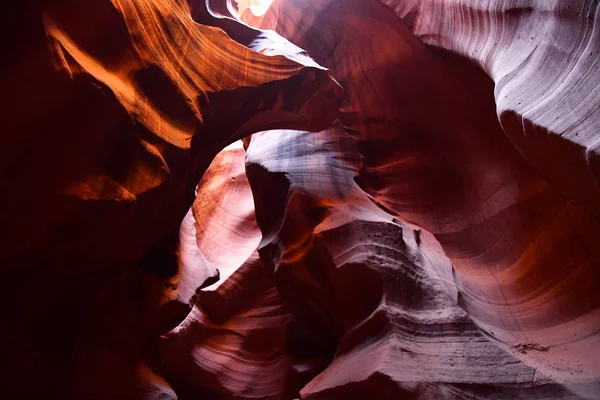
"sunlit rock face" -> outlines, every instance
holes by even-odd
[[[198,186],[198,196],[192,207],[196,233],[193,237],[197,254],[195,258],[182,257],[186,262],[185,267],[180,269],[179,290],[199,285],[211,271],[218,270],[220,274],[217,282],[198,292],[194,300],[195,306],[180,325],[163,337],[157,347],[155,364],[180,397],[187,398],[208,397],[249,399],[264,398],[293,398],[308,381],[324,368],[328,359],[313,331],[297,321],[283,301],[275,284],[256,251],[261,235],[256,220],[252,193],[245,171],[245,151],[239,141],[218,154]],[[180,256],[187,245],[183,238],[180,243]],[[187,228],[182,224],[181,235],[187,235]]]
[[[452,280],[457,290],[457,303],[490,340],[542,374],[563,384],[580,383],[577,394],[595,397],[600,371],[596,349],[598,342],[600,298],[595,287],[600,274],[596,246],[599,230],[595,198],[587,188],[596,182],[583,182],[594,174],[592,139],[579,154],[580,161],[570,159],[576,140],[569,146],[569,130],[560,130],[555,120],[572,119],[584,136],[593,137],[595,116],[590,110],[598,106],[597,96],[593,95],[597,83],[596,66],[589,58],[589,51],[597,45],[592,32],[597,4],[579,3],[518,7],[507,2],[487,2],[483,4],[432,2],[389,4],[359,1],[333,1],[309,2],[280,0],[262,21],[308,51],[317,61],[329,67],[346,92],[338,121],[356,143],[363,162],[354,180],[378,204],[395,217],[433,234],[452,264]],[[536,116],[535,131],[525,115],[521,133],[507,120],[509,114],[524,114],[523,109],[507,100],[519,94],[533,111],[540,102],[539,85],[553,88],[545,90],[545,113]],[[557,77],[577,74],[573,69],[583,71],[578,77],[583,93],[575,95],[572,90],[558,84]],[[579,104],[589,97],[594,100],[576,109],[563,103]],[[564,49],[565,55],[548,54],[550,47]],[[544,145],[534,145],[544,128]],[[543,159],[552,158],[552,169],[544,168]],[[587,171],[574,173],[582,160]],[[561,158],[550,154],[558,149],[566,155]],[[537,32],[530,28],[537,25],[546,27]],[[537,21],[548,17],[553,23]],[[552,138],[562,136],[562,144]],[[552,173],[560,166],[560,175]],[[362,42],[355,37],[369,37]]]
[[[597,1],[206,0],[23,0],[3,26],[7,58],[4,69],[1,221],[6,233],[1,249],[2,393],[17,398],[399,399],[595,399],[600,396],[600,279],[600,189],[597,182],[598,78]]]
[[[55,1],[22,1],[7,13],[2,29],[7,57],[2,71],[4,86],[2,97],[3,141],[1,149],[2,180],[1,220],[4,233],[0,253],[2,270],[0,386],[4,396],[43,398],[131,398],[143,392],[173,394],[168,384],[143,362],[148,343],[180,322],[187,312],[172,301],[173,280],[178,271],[177,239],[180,223],[194,200],[194,189],[216,153],[230,143],[256,131],[273,128],[324,129],[333,121],[337,107],[336,93],[340,89],[325,70],[275,34],[265,35],[247,26],[212,15],[206,7],[193,10],[202,23],[196,23],[186,2],[130,0]],[[264,47],[271,55],[260,54]]]

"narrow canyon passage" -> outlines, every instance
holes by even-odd
[[[9,398],[280,399],[600,399],[600,194],[596,156],[600,120],[597,0],[516,1],[502,0],[88,0],[27,0],[14,7],[4,27],[3,99],[2,194],[0,217],[5,233],[0,250],[1,292],[2,393]]]

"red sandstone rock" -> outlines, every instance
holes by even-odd
[[[252,132],[272,127],[325,128],[333,118],[337,104],[333,91],[336,86],[324,69],[296,55],[265,56],[244,46],[214,27],[194,23],[183,2],[134,0],[42,1],[23,1],[4,18],[2,41],[7,45],[2,108],[4,132],[0,158],[2,168],[0,218],[4,232],[0,253],[3,286],[1,292],[1,393],[29,393],[37,397],[134,397],[141,387],[172,393],[141,364],[148,343],[186,314],[161,307],[169,277],[178,271],[172,242],[160,239],[177,228],[194,198],[194,187],[216,153],[229,143]],[[271,43],[270,50],[286,53],[286,48]],[[251,29],[236,23],[245,32]]]
[[[460,8],[424,2],[412,8],[416,15],[404,14],[408,26],[399,24],[391,10],[374,2],[348,1],[303,2],[294,0],[281,0],[274,4],[273,18],[263,17],[277,31],[308,50],[315,59],[329,67],[346,91],[340,118],[341,125],[357,140],[364,162],[356,180],[389,214],[433,233],[453,265],[453,273],[458,292],[458,303],[491,340],[540,372],[564,384],[581,383],[575,393],[593,398],[599,388],[586,385],[600,380],[597,348],[600,298],[595,288],[599,278],[599,260],[594,244],[600,231],[593,204],[589,205],[594,189],[573,194],[557,177],[535,163],[550,154],[543,145],[533,153],[519,153],[520,145],[530,146],[528,139],[515,145],[508,140],[517,133],[499,124],[491,79],[464,58],[424,46],[415,35],[425,35],[422,30],[444,32],[444,36],[424,36],[428,42],[464,55],[465,42],[475,50],[476,35],[483,35],[479,42],[512,27],[510,19],[525,12],[530,20],[541,17],[542,6],[525,9],[503,9],[500,1],[478,14],[465,1]],[[505,42],[480,49],[499,58],[487,57],[485,66],[510,72],[505,55],[520,49],[525,54],[534,47],[511,34]],[[557,75],[568,74],[561,57],[553,58],[543,55],[557,70],[535,69],[530,65],[514,67],[521,86],[510,86],[514,92],[529,90],[523,77],[534,73],[545,86],[555,81]],[[544,100],[551,105],[553,118],[593,121],[585,107],[574,112],[558,105],[575,95],[565,93],[566,86],[559,86]],[[573,49],[574,65],[590,71],[579,78],[590,83],[582,96],[592,95],[596,73],[589,68],[588,54]],[[488,27],[461,34],[463,27],[490,20],[490,26],[499,21],[496,12],[507,16],[496,34]],[[564,145],[565,158],[553,161],[554,167],[564,166],[562,173],[579,168]],[[577,45],[597,46],[590,35],[579,34]],[[542,38],[533,33],[543,43],[553,41],[565,49],[570,43],[559,38]],[[588,171],[571,178],[568,185],[581,184],[589,175]],[[507,79],[496,82],[497,105],[508,104],[499,95],[499,85],[507,84]],[[276,264],[286,246],[275,240],[279,249],[273,258]],[[566,18],[575,16],[577,12],[565,10],[566,6],[557,6]],[[549,172],[550,183],[526,161],[531,161],[543,173]],[[581,15],[590,5],[572,6]],[[539,123],[552,127],[546,113]],[[517,351],[524,346],[545,351]],[[452,17],[461,22],[455,27],[448,23]],[[358,41],[355,37],[369,37],[372,41]],[[556,35],[569,27],[557,26]]]
[[[353,140],[338,129],[315,134],[302,132],[254,135],[248,151],[248,171],[251,183],[259,181],[262,188],[254,191],[257,202],[257,219],[264,231],[275,232],[260,251],[275,271],[274,280],[293,315],[328,341],[329,346],[336,351],[332,363],[300,391],[303,398],[387,398],[391,396],[422,396],[426,398],[486,398],[493,393],[507,399],[518,395],[529,397],[565,396],[569,393],[545,376],[494,345],[493,337],[482,334],[456,302],[456,286],[452,280],[453,268],[431,235],[394,220],[375,207],[353,181],[360,165],[357,158],[352,159]],[[279,219],[264,220],[271,215],[268,210],[283,210]],[[288,184],[279,184],[281,170],[287,171]],[[295,164],[280,164],[279,159],[294,159]],[[272,199],[281,199],[284,204],[274,204]],[[336,188],[344,188],[337,196],[333,193]],[[310,148],[310,153],[298,150]]]
[[[4,74],[1,221],[7,235],[0,250],[2,278],[2,392],[16,397],[233,398],[257,399],[474,398],[596,399],[600,395],[599,240],[600,191],[597,180],[597,1],[276,0],[268,9],[242,0],[53,0],[46,2],[27,0],[14,11],[3,35],[10,56]],[[235,20],[276,32],[259,31]]]

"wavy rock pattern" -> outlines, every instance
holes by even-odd
[[[229,35],[207,23],[222,24],[222,18],[203,19],[204,25],[196,23],[184,2],[135,0],[47,1],[27,0],[15,5],[2,29],[4,51],[11,56],[3,70],[3,142],[0,155],[1,189],[0,221],[7,235],[0,246],[0,262],[3,280],[0,303],[2,353],[0,387],[4,394],[30,392],[26,396],[63,398],[93,396],[134,398],[138,392],[173,394],[172,390],[142,362],[147,345],[166,329],[180,322],[181,311],[160,306],[172,290],[168,280],[177,272],[176,248],[170,240],[194,200],[194,187],[216,153],[231,142],[257,130],[279,127],[321,129],[328,126],[335,115],[337,86],[326,70],[298,53],[299,49],[271,41],[252,28],[230,20]],[[258,41],[252,49],[232,39],[237,25],[241,37],[251,32]],[[261,43],[267,51],[281,55],[260,55]]]
[[[217,280],[206,290],[214,290],[229,278],[256,249],[261,237],[255,218],[253,198],[245,172],[245,153],[241,141],[237,141],[219,153],[208,168],[196,189],[197,197],[182,223],[179,232],[179,263],[178,274],[170,279],[170,283],[175,289],[168,297],[192,308],[196,300],[196,291],[209,279]]]
[[[595,0],[520,1],[504,0],[466,0],[446,1],[424,0],[376,0],[391,9],[421,42],[447,50],[473,61],[493,79],[497,113],[505,132],[524,158],[555,186],[566,198],[600,216],[600,187],[598,183],[597,148],[597,133],[600,121],[597,116],[599,71],[597,61],[600,50],[597,25],[600,3]],[[339,43],[343,9],[372,9],[374,1],[328,0],[305,2],[298,0],[277,0],[260,22],[262,28],[275,29],[285,37],[313,53],[319,46],[326,53]],[[345,20],[347,27],[365,25],[372,13]],[[315,30],[326,40],[318,40]],[[387,45],[381,46],[391,50],[395,47]]]
[[[401,17],[412,15],[412,31],[424,42],[447,49],[473,60],[485,70],[495,83],[496,110],[506,134],[525,159],[541,173],[566,198],[600,216],[600,188],[598,184],[598,141],[597,134],[600,120],[597,116],[599,71],[597,60],[600,49],[597,30],[600,4],[596,1],[580,0],[563,0],[551,2],[512,1],[454,2],[397,2],[383,1]]]
[[[323,367],[326,361],[310,332],[296,322],[285,306],[274,284],[256,251],[261,236],[255,217],[253,197],[245,173],[245,152],[240,141],[236,142],[218,154],[198,186],[198,196],[193,206],[192,229],[186,229],[185,219],[180,231],[180,258],[182,262],[175,299],[181,302],[187,301],[192,292],[194,309],[177,328],[170,332],[159,346],[156,365],[181,398],[204,396],[220,398],[261,399],[295,398],[301,387]],[[198,288],[217,268],[220,274],[218,282],[194,293],[188,288]],[[195,249],[195,254],[187,249]]]
[[[3,144],[0,155],[2,195],[0,221],[8,234],[0,247],[2,349],[0,388],[4,394],[31,397],[307,399],[419,398],[596,399],[600,393],[600,296],[599,291],[600,187],[598,183],[598,1],[594,0],[250,0],[27,0],[19,3],[2,29],[3,54],[11,56],[2,71]]]
[[[301,390],[302,398],[313,399],[412,396],[423,398],[486,398],[493,394],[505,398],[520,396],[524,398],[578,398],[570,392],[493,344],[487,335],[482,334],[456,302],[456,287],[452,279],[452,266],[431,235],[394,220],[375,207],[353,181],[360,165],[351,139],[340,129],[316,134],[293,131],[254,135],[248,150],[248,173],[257,201],[257,219],[266,237],[272,238],[260,251],[275,271],[275,282],[293,315],[323,338],[335,353],[335,358],[325,370]],[[284,171],[288,180],[283,185],[279,174]],[[273,219],[273,210],[282,210],[278,219]]]
[[[513,134],[507,126],[504,132],[495,112],[503,114],[501,100],[494,104],[505,81],[496,81],[496,89],[485,74],[465,59],[424,45],[418,38],[429,15],[437,15],[429,21],[428,29],[453,29],[448,21],[467,19],[460,24],[483,24],[487,14],[479,12],[479,7],[462,2],[454,8],[441,1],[437,9],[433,3],[423,2],[410,13],[398,13],[405,18],[406,25],[400,23],[390,9],[375,2],[345,1],[324,1],[308,3],[293,0],[275,2],[275,10],[262,21],[305,49],[319,62],[329,67],[346,92],[340,119],[343,128],[358,141],[358,149],[365,159],[356,181],[380,205],[398,218],[432,233],[452,263],[459,304],[491,340],[541,373],[563,383],[582,382],[575,390],[578,395],[596,397],[600,374],[596,349],[599,338],[599,299],[595,287],[600,271],[595,246],[600,226],[593,207],[586,207],[586,201],[573,197],[543,169],[538,167],[518,145],[509,141]],[[574,115],[564,107],[552,111],[553,118],[594,119],[592,113]],[[437,36],[431,35],[427,41],[461,54]],[[498,9],[500,2],[495,2],[496,20],[513,16],[513,11]],[[554,81],[555,76],[537,67],[538,80]],[[509,40],[497,45],[507,51],[520,45]],[[446,35],[456,35],[454,41],[465,43],[459,28]],[[565,171],[572,171],[567,156],[560,159]],[[493,32],[497,35],[511,26],[508,22]],[[357,41],[355,37],[370,37],[369,43]],[[567,69],[554,61],[553,65],[563,73]],[[522,84],[514,90],[525,90],[532,85]],[[580,77],[593,82],[593,73]],[[592,5],[587,3],[573,8],[580,10]],[[483,33],[474,28],[471,38]],[[507,68],[499,60],[495,68]],[[535,150],[541,155],[546,148],[540,147]],[[582,25],[572,24],[570,29],[578,29]]]
[[[181,398],[207,397],[214,398],[266,399],[293,398],[298,392],[302,373],[315,368],[313,364],[321,360],[310,360],[306,355],[315,352],[305,332],[294,328],[293,319],[282,303],[278,292],[255,251],[221,286],[211,291],[200,293],[194,308],[183,323],[171,332],[160,347],[160,371]],[[309,349],[305,353],[300,349]]]

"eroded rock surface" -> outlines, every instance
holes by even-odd
[[[70,397],[265,399],[463,398],[594,399],[600,397],[600,252],[600,190],[597,177],[598,85],[598,1],[410,0],[285,0],[265,1],[199,0],[22,1],[3,30],[9,58],[4,68],[1,224],[8,234],[0,250],[3,284],[1,303],[2,393]]]
[[[527,7],[506,2],[398,2],[330,1],[310,2],[280,0],[262,21],[309,51],[314,58],[329,67],[346,91],[339,122],[356,140],[364,161],[356,181],[377,203],[399,219],[433,233],[452,263],[459,304],[495,343],[559,382],[596,382],[600,376],[596,348],[598,342],[600,299],[595,288],[600,272],[595,243],[598,237],[597,201],[587,202],[593,194],[595,182],[581,183],[593,173],[593,163],[585,164],[586,172],[573,173],[582,160],[574,161],[567,148],[583,142],[568,140],[570,130],[559,128],[555,120],[577,120],[578,130],[597,119],[591,110],[599,104],[593,93],[596,83],[595,64],[579,49],[596,47],[592,32],[595,19],[596,2],[558,2],[552,6],[530,2]],[[526,139],[517,140],[514,135],[523,135],[504,123],[508,110],[521,115],[523,107],[533,108],[543,102],[546,112],[537,116],[535,124],[546,129],[549,139],[541,146],[533,145],[536,136],[524,122]],[[558,83],[558,76],[576,76],[585,88],[577,94]],[[555,136],[563,137],[565,157],[554,157],[546,143],[557,143]],[[551,157],[554,170],[561,169],[561,179],[537,161]],[[530,96],[519,108],[508,99],[518,94]],[[559,182],[568,175],[568,185],[579,184],[579,197]],[[549,55],[549,47],[565,49],[561,56]],[[531,346],[545,351],[515,351],[521,346]],[[563,102],[582,105],[574,110]],[[370,37],[370,42],[354,40],[358,37]],[[589,95],[594,101],[582,104]],[[398,25],[396,15],[405,19]],[[594,128],[585,132],[593,137]]]
[[[265,39],[261,42],[278,56],[267,56],[236,41],[205,19],[203,24],[195,23],[185,2],[132,0],[54,1],[31,1],[19,2],[5,17],[3,40],[7,56],[3,70],[2,116],[4,125],[0,159],[2,194],[0,218],[4,232],[0,252],[2,271],[1,309],[2,393],[36,393],[41,397],[95,396],[132,398],[142,387],[161,392],[164,381],[152,374],[142,361],[146,341],[162,333],[169,313],[159,311],[170,276],[177,272],[176,246],[165,235],[175,232],[194,199],[194,188],[215,154],[232,141],[253,132],[274,127],[321,129],[327,127],[335,116],[337,85],[325,70],[307,58]],[[236,22],[240,30],[262,38],[260,32]]]

